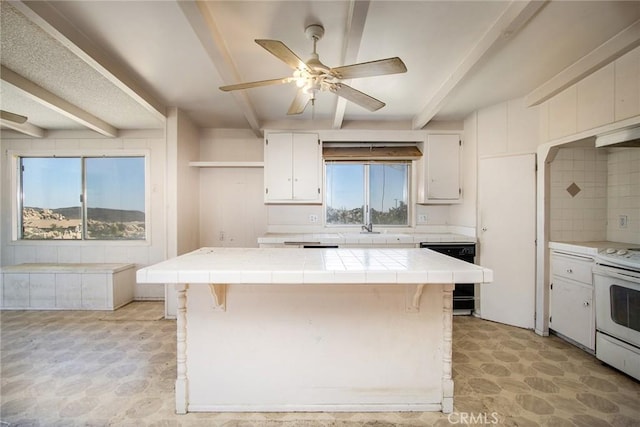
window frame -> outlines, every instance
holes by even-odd
[[[94,151],[88,150],[11,150],[6,153],[11,160],[11,186],[10,191],[13,193],[11,207],[11,244],[26,245],[66,245],[97,246],[112,245],[151,246],[151,234],[152,214],[151,210],[150,155],[151,151],[146,149],[126,150],[98,150]],[[22,220],[22,174],[20,168],[22,158],[44,158],[42,157],[61,158],[130,158],[134,157],[143,158],[144,162],[145,222],[145,239],[111,239],[103,240],[86,238],[86,227],[85,204],[84,201],[81,206],[83,218],[83,239],[23,239],[21,230]],[[82,179],[82,185],[81,194],[86,195],[84,166],[81,171]]]
[[[411,227],[412,219],[411,205],[413,196],[412,187],[412,181],[414,162],[410,160],[403,159],[389,160],[370,160],[366,159],[360,160],[352,159],[354,160],[324,160],[324,185],[325,191],[323,204],[324,226],[330,228],[351,228],[369,224],[371,221],[370,199],[371,195],[369,166],[373,164],[405,164],[407,167],[406,175],[407,211],[407,220],[405,224],[373,224],[374,226],[388,228],[406,228]],[[327,222],[327,195],[329,191],[329,187],[327,184],[327,166],[331,164],[352,164],[364,166],[364,181],[363,185],[365,209],[363,214],[364,224],[335,224]]]

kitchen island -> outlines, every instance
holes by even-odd
[[[307,249],[204,248],[139,270],[137,274],[138,283],[174,283],[178,291],[176,409],[177,413],[214,411],[453,411],[452,351],[452,293],[455,283],[487,283],[492,281],[492,271],[425,249]]]

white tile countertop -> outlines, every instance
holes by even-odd
[[[309,250],[298,248],[202,248],[190,253],[138,270],[137,283],[244,284],[364,284],[370,283],[403,284],[486,283],[492,282],[493,274],[491,270],[443,255],[430,250],[413,248],[403,249],[364,248],[360,249],[319,249]]]
[[[333,244],[337,245],[344,244],[417,244],[422,242],[437,243],[448,243],[452,242],[463,243],[476,243],[476,238],[460,234],[452,233],[391,233],[387,232],[375,233],[343,232],[337,233],[270,233],[258,238],[258,244],[284,244],[288,243],[299,244],[307,243],[318,244]]]

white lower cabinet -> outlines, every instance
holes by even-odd
[[[592,274],[593,258],[556,252],[552,252],[551,261],[552,268],[550,296],[550,329],[579,345],[591,351],[595,350],[595,321],[594,292]]]

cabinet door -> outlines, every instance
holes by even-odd
[[[615,61],[615,120],[618,121],[640,114],[640,48],[636,48]]]
[[[293,199],[297,201],[316,201],[320,199],[320,187],[321,178],[320,155],[320,146],[317,134],[293,134]]]
[[[553,275],[552,282],[552,289],[550,293],[550,328],[570,339],[592,350],[594,349],[595,329],[595,320],[593,304],[593,287],[591,286]]]
[[[460,139],[458,135],[431,135],[428,137],[427,154],[427,180],[426,184],[427,188],[427,201],[432,200],[455,201],[460,199],[460,166],[459,162],[460,144]]]
[[[292,147],[293,141],[291,133],[276,133],[269,134],[265,143],[265,201],[288,200],[292,199],[293,193],[292,173],[293,157],[293,152]]]
[[[577,88],[577,131],[579,132],[590,129],[610,123],[614,122],[614,64],[612,63],[602,68],[588,76],[576,84]]]

